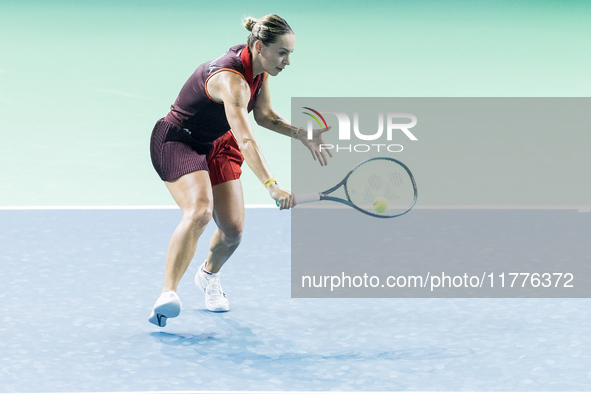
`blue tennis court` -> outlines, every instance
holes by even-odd
[[[162,329],[146,322],[152,305],[160,290],[166,246],[181,213],[172,209],[116,209],[0,210],[1,283],[0,372],[0,391],[6,393],[178,391],[190,392],[265,391],[587,391],[591,384],[589,301],[585,299],[301,299],[290,298],[290,214],[273,209],[248,208],[246,220],[247,230],[241,247],[224,268],[222,282],[231,302],[230,313],[212,313],[204,309],[202,293],[192,284],[192,277],[206,252],[213,225],[204,234],[195,259],[177,291],[183,302],[183,313]],[[564,212],[582,227],[589,213]],[[451,221],[455,212],[451,210],[444,217]],[[412,213],[420,216],[427,211],[418,210]]]

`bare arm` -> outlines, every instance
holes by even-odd
[[[283,135],[300,140],[311,152],[314,159],[319,161],[321,165],[327,165],[326,151],[331,158],[332,154],[330,150],[320,150],[320,145],[324,143],[321,134],[329,130],[323,130],[317,129],[313,131],[313,139],[308,140],[306,131],[304,128],[292,125],[273,109],[271,103],[268,77],[263,83],[261,90],[257,98],[256,105],[254,109],[254,117],[257,124],[268,129]]]
[[[207,84],[208,91],[213,98],[223,102],[227,119],[246,162],[262,184],[273,178],[272,174],[266,162],[260,146],[254,135],[252,126],[248,116],[247,106],[250,99],[250,88],[246,82],[241,76],[231,72],[220,72],[212,77]],[[280,209],[294,207],[295,201],[291,193],[278,187],[276,183],[266,185],[271,197],[280,203]]]
[[[293,126],[273,109],[271,104],[269,86],[269,77],[264,81],[257,98],[256,105],[253,111],[255,120],[259,126],[263,127],[289,137],[296,138],[299,133],[305,133],[304,128]]]

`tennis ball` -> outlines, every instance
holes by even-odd
[[[379,197],[374,200],[373,204],[373,208],[376,213],[383,213],[387,210],[388,206],[387,200],[383,197]]]

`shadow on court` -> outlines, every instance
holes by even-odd
[[[430,348],[405,348],[365,354],[360,352],[336,352],[332,354],[316,354],[297,350],[297,346],[294,342],[276,337],[267,333],[263,335],[257,335],[247,326],[229,317],[220,318],[233,332],[207,332],[198,334],[157,332],[149,334],[163,345],[163,353],[171,357],[194,359],[201,356],[219,359],[238,364],[250,361],[259,362],[261,367],[268,371],[268,362],[276,363],[280,361],[307,361],[316,362],[322,360],[364,361],[387,360],[433,360],[468,356],[474,353],[471,349],[458,349],[434,347]],[[195,354],[189,354],[185,352],[176,352],[176,348],[190,348]]]
[[[471,356],[474,352],[467,348],[417,347],[377,350],[372,346],[364,351],[359,349],[344,351],[329,344],[335,350],[327,352],[320,346],[317,352],[299,350],[297,341],[281,338],[254,326],[253,327],[230,316],[215,315],[211,317],[208,311],[196,311],[201,320],[215,320],[219,330],[208,330],[201,333],[179,333],[157,332],[149,334],[160,346],[162,355],[167,358],[180,360],[195,365],[217,365],[234,378],[240,380],[268,380],[271,384],[287,386],[290,390],[317,387],[321,389],[339,388],[360,390],[364,387],[379,388],[383,390],[402,390],[409,387],[402,383],[388,378],[386,383],[382,377],[361,371],[372,368],[376,371],[382,370],[387,362],[393,369],[398,364],[406,362],[421,363]]]

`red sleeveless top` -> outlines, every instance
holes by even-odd
[[[165,120],[187,130],[193,139],[202,143],[212,142],[230,130],[230,126],[225,115],[224,104],[213,99],[209,94],[206,86],[207,80],[217,73],[223,71],[235,72],[242,76],[250,86],[251,98],[248,104],[248,112],[252,111],[254,107],[263,82],[265,73],[253,77],[252,62],[250,52],[245,43],[231,47],[224,55],[200,65],[184,85]]]

